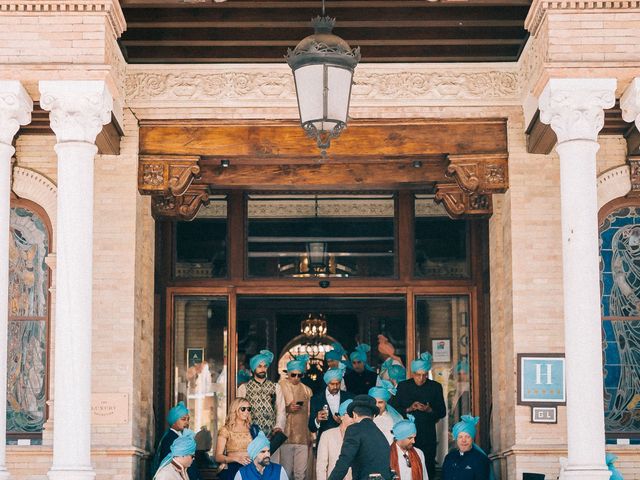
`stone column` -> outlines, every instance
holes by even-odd
[[[599,148],[597,136],[604,124],[604,109],[614,107],[616,79],[551,79],[540,96],[539,103],[541,121],[550,125],[558,137],[556,150],[560,158],[561,213],[563,256],[563,287],[565,339],[568,447],[568,463],[563,478],[586,480],[607,480],[610,475],[605,464],[605,439],[604,428],[600,299],[599,276],[599,249],[597,215],[596,153]]]
[[[56,297],[54,339],[55,344],[53,417],[54,421],[53,444],[53,463],[48,475],[51,480],[92,480],[96,476],[91,464],[91,411],[93,236],[94,160],[97,151],[95,140],[103,125],[109,122],[113,103],[104,81],[41,81],[39,85],[41,96],[40,103],[43,109],[50,111],[50,122],[57,139],[55,150],[58,156]]]
[[[31,113],[33,109],[33,102],[19,81],[0,81],[0,353],[0,386],[0,480],[9,479],[9,473],[6,468],[6,407],[8,316],[9,242],[11,171],[12,156],[15,152],[13,145],[13,140],[21,125],[25,125],[31,122]]]

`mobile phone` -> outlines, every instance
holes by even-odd
[[[297,401],[296,404],[300,406],[302,406],[304,403],[304,401]]]

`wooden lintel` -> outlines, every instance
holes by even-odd
[[[411,162],[399,163],[369,163],[337,164],[329,163],[310,165],[299,164],[295,165],[237,165],[230,161],[229,167],[215,166],[203,167],[199,183],[209,184],[212,189],[244,188],[249,189],[285,189],[289,190],[318,189],[360,189],[393,188],[403,186],[422,186],[429,189],[435,180],[444,179],[444,164],[437,168],[425,166],[415,167]]]
[[[557,136],[550,126],[541,122],[539,109],[537,110],[526,131],[527,151],[528,153],[539,154],[548,154],[551,152],[557,141]]]
[[[432,119],[404,120],[353,120],[341,136],[332,142],[328,152],[328,160],[338,157],[371,157],[481,153],[507,153],[506,119],[462,119],[454,120]],[[140,154],[190,155],[237,156],[263,158],[284,156],[293,157],[320,158],[319,153],[314,141],[307,137],[298,123],[290,121],[259,121],[213,124],[209,121],[193,121],[179,122],[142,122],[140,132]]]
[[[472,155],[449,155],[448,158],[447,176],[453,178],[462,190],[468,193],[504,193],[508,187],[508,154],[474,154]]]
[[[138,188],[141,194],[182,196],[200,172],[199,157],[195,156],[140,156],[138,168]]]

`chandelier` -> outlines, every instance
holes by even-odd
[[[346,127],[354,69],[361,59],[359,47],[351,49],[347,42],[332,33],[336,20],[325,15],[324,0],[322,4],[322,15],[310,20],[315,33],[301,40],[293,50],[288,49],[285,59],[293,71],[301,123],[302,127],[309,137],[315,139],[324,157],[332,138],[337,138]]]
[[[309,314],[307,318],[301,322],[301,327],[300,332],[304,335],[311,338],[316,338],[325,336],[327,333],[327,323],[325,318],[323,314],[313,315],[315,314]]]

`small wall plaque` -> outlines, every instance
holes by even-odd
[[[563,354],[518,354],[518,405],[547,406],[562,405],[566,404],[565,383],[565,360]]]
[[[557,407],[532,407],[531,410],[532,414],[531,421],[533,423],[542,423],[557,424]]]
[[[102,393],[98,394],[94,394],[92,398],[92,425],[126,425],[129,421],[129,409],[128,394],[114,393]]]

